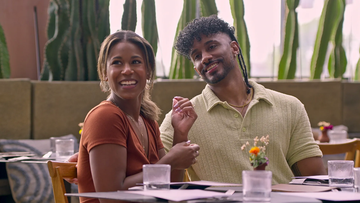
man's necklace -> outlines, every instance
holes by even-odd
[[[228,103],[230,106],[238,108],[242,108],[241,109],[248,105],[249,105],[250,102],[251,102],[253,94],[253,91],[251,87],[250,92],[249,96],[250,94],[250,98],[249,100],[247,96],[246,100],[247,102],[245,104],[241,105],[236,105]],[[249,101],[247,101],[248,99]]]

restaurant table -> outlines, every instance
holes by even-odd
[[[175,201],[157,198],[150,196],[129,193],[126,191],[117,191],[115,192],[105,192],[83,193],[66,193],[65,196],[88,197],[97,198],[112,199],[125,201],[132,202],[179,202],[188,203],[211,202],[243,202],[243,197],[242,193],[235,193],[229,196],[225,197],[204,198],[178,201]],[[271,203],[297,203],[301,202],[306,203],[321,203],[322,201],[317,199],[313,197],[305,197],[290,195],[285,193],[273,192],[271,194]],[[189,191],[188,189],[184,191]]]

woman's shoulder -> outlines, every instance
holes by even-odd
[[[91,117],[100,117],[103,119],[113,119],[114,117],[119,118],[124,118],[126,117],[124,113],[116,106],[110,102],[108,101],[103,101],[97,105],[90,110],[87,115],[85,119],[85,121]]]

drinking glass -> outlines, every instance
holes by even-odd
[[[56,157],[56,161],[63,161],[67,160],[70,156],[74,154],[74,140],[72,139],[67,139],[61,138],[63,139],[56,139],[55,142]]]
[[[144,190],[151,190],[166,189],[170,189],[170,173],[171,169],[170,165],[166,164],[146,164],[144,165],[143,166],[143,178]]]
[[[257,170],[255,171],[243,171],[242,174],[243,193],[243,197],[244,201],[252,201],[269,202],[271,199],[271,190],[272,172],[270,171],[261,170]]]
[[[354,162],[349,160],[329,160],[328,163],[329,186],[340,187],[353,187],[354,179],[353,170],[354,166]]]

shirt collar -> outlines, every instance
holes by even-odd
[[[256,103],[250,102],[254,104],[259,102],[262,100],[272,106],[274,102],[273,99],[266,88],[263,85],[259,84],[252,80],[249,80],[250,85],[252,85],[254,89],[254,96],[253,100],[257,102],[254,102]],[[226,102],[220,100],[214,93],[211,89],[209,84],[207,84],[204,89],[203,91],[203,95],[205,99],[205,106],[208,112],[209,111],[217,105],[227,106]]]

